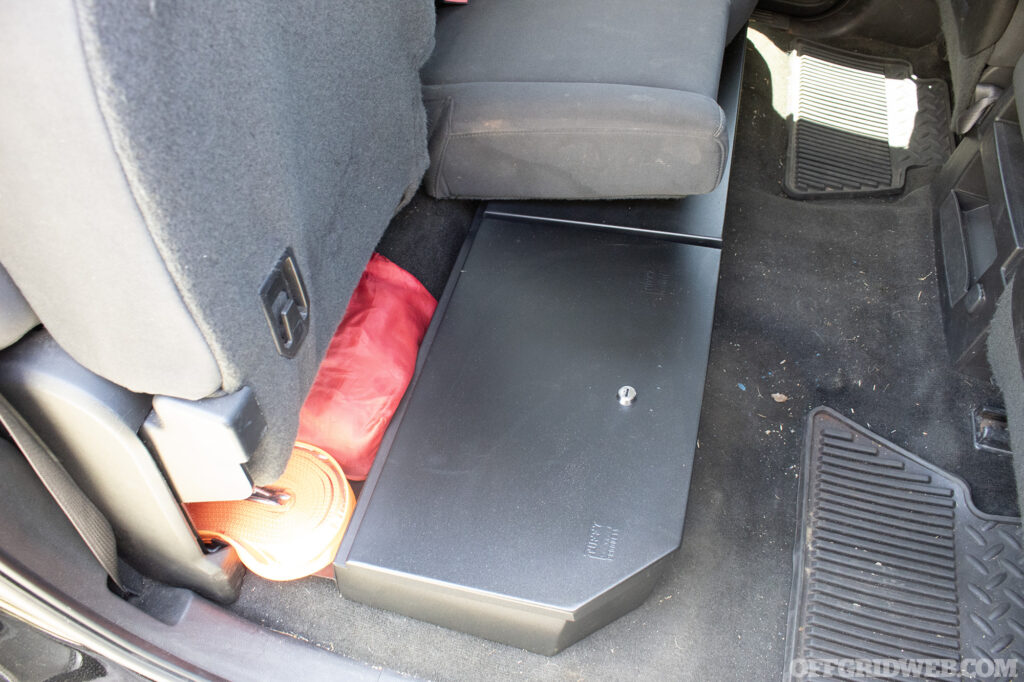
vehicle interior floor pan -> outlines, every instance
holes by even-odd
[[[902,447],[970,482],[976,504],[986,513],[1017,514],[1010,458],[973,451],[970,423],[972,409],[992,399],[994,387],[955,372],[945,351],[930,218],[933,207],[928,191],[910,191],[901,197],[864,197],[837,201],[795,202],[782,192],[783,166],[788,134],[785,119],[772,108],[772,77],[762,53],[748,45],[726,215],[714,326],[682,546],[669,560],[651,596],[636,609],[553,657],[538,655],[337,597],[334,582],[318,578],[280,584],[248,577],[233,609],[251,620],[367,662],[430,679],[465,680],[504,678],[618,680],[641,676],[662,679],[779,679],[784,668],[802,443],[806,414],[817,405],[831,405]],[[911,169],[907,187],[919,185]]]

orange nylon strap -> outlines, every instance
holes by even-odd
[[[185,507],[201,538],[225,542],[234,547],[245,566],[255,574],[276,581],[293,580],[316,573],[330,564],[335,556],[355,506],[354,495],[338,463],[318,447],[297,442],[284,472],[273,485],[261,488],[258,495],[239,501],[188,503]]]

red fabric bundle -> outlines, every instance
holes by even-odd
[[[379,254],[374,254],[350,300],[343,320],[333,338],[300,414],[298,440],[317,446],[335,457],[349,480],[364,480],[370,469],[386,429],[413,375],[418,349],[437,305],[436,300],[412,275]]]

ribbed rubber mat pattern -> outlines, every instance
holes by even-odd
[[[913,79],[910,64],[904,61],[876,59],[837,50],[798,40],[790,57],[792,84],[791,99],[792,117],[785,183],[786,193],[801,198],[891,193],[902,188],[908,167],[941,163],[953,149],[948,128],[949,114],[948,95],[944,82]]]
[[[791,607],[788,672],[806,670],[806,662],[843,660],[946,661],[984,660],[995,667],[999,660],[1020,660],[1024,653],[1024,550],[1019,519],[985,516],[972,506],[966,484],[823,407],[811,413],[803,472],[802,523]]]

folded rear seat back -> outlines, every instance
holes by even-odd
[[[669,4],[658,0],[573,2],[474,0],[466,6],[439,8],[436,50],[422,71],[430,128],[431,167],[426,178],[427,191],[437,197],[492,198],[566,198],[675,197],[709,192],[719,183],[729,147],[722,111],[716,101],[723,51],[738,16],[729,4],[712,0],[678,0]]]
[[[420,182],[427,165],[426,122],[417,73],[433,47],[434,7],[430,0],[372,3],[344,1],[174,3],[20,0],[0,11],[0,53],[6,60],[0,84],[7,96],[0,120],[0,183],[4,188],[0,235],[4,266],[48,331],[82,366],[132,391],[193,400],[249,386],[254,392],[270,429],[249,464],[256,484],[276,480],[291,453],[301,405],[363,268],[399,205]],[[290,358],[280,356],[260,298],[261,286],[289,247],[309,295],[308,333]]]

